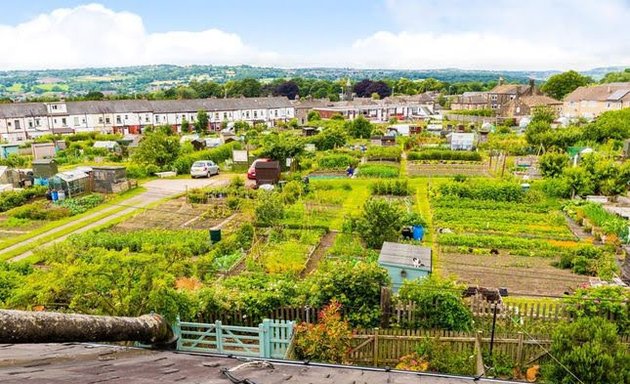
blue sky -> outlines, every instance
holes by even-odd
[[[32,0],[3,3],[0,20],[0,70],[171,63],[176,64],[245,64],[289,67],[304,66],[327,66],[369,68],[404,68],[415,69],[452,67],[478,69],[585,69],[599,66],[630,65],[630,39],[625,31],[630,17],[630,0],[421,0],[269,0],[265,1],[241,0],[213,1],[187,0],[172,1],[104,0],[95,2],[75,0]]]

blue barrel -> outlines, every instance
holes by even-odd
[[[52,200],[54,202],[58,200],[58,192],[55,190],[53,190],[51,194]]]
[[[416,240],[421,240],[423,239],[424,231],[423,227],[420,225],[416,225],[414,226],[413,227],[413,239]]]

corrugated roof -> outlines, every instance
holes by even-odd
[[[384,242],[380,254],[378,261],[380,263],[384,263],[402,265],[410,267],[416,267],[416,263],[414,263],[414,257],[419,261],[418,265],[431,269],[431,249],[432,248],[414,245],[389,242]]]

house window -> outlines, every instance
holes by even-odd
[[[35,125],[39,127],[40,125],[40,119],[35,119]]]
[[[257,115],[257,111],[255,111],[253,112],[254,118],[255,118],[259,117]]]
[[[67,125],[67,121],[66,118],[62,118],[62,125],[66,126]]]
[[[121,117],[122,116],[118,115],[116,117],[116,122],[117,124],[121,124]]]
[[[19,130],[21,128],[20,125],[20,121],[18,120],[14,120],[14,122],[15,130]]]
[[[57,105],[53,105],[52,108],[53,110],[57,110],[58,105],[57,107]]]
[[[274,111],[275,117],[278,117],[278,110],[276,110]]]
[[[158,123],[160,120],[158,115],[156,115],[155,118],[156,123]]]
[[[497,95],[492,95],[491,98],[491,100],[496,101],[497,99]]]
[[[224,120],[227,119],[227,114],[225,111],[223,114],[223,118]]]
[[[106,124],[110,124],[111,121],[109,117],[108,117],[105,119],[106,123]]]
[[[104,123],[103,122],[103,117],[99,117],[98,122],[100,124]]]
[[[246,113],[246,118],[250,118],[250,113],[248,110]]]
[[[74,117],[74,125],[77,126],[79,125],[79,119],[78,117]]]
[[[215,120],[218,120],[219,118],[219,114],[217,111],[215,114]]]
[[[29,120],[28,122],[28,126],[29,128],[33,128],[33,122]]]
[[[514,100],[515,96],[516,95],[510,95],[510,100]]]
[[[145,122],[149,123],[150,122],[150,118],[148,114],[145,116]]]
[[[126,115],[124,116],[125,120],[128,120],[128,115]]]

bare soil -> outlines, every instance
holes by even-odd
[[[322,258],[326,255],[327,251],[334,243],[337,233],[332,231],[327,233],[321,238],[320,242],[308,261],[305,268],[302,273],[302,276],[305,276],[316,269],[320,262]]]
[[[545,295],[562,295],[566,292],[571,292],[582,284],[589,281],[589,276],[577,275],[568,270],[559,269],[553,266],[554,259],[538,257],[505,255],[481,255],[450,253],[442,253],[440,257],[439,271],[444,275],[456,275],[458,280],[468,284],[491,288],[506,287],[509,293],[531,293]]]

